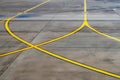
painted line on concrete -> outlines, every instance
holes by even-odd
[[[5,27],[8,32],[11,36],[25,44],[34,48],[45,53],[45,54],[49,55],[58,59],[60,59],[69,63],[71,63],[78,66],[88,69],[93,71],[107,75],[112,77],[120,79],[120,76],[111,72],[106,71],[98,68],[96,68],[92,66],[90,66],[86,64],[79,62],[78,62],[74,60],[72,60],[68,58],[64,57],[60,55],[58,55],[55,53],[49,51],[42,48],[37,47],[30,43],[24,40],[16,35],[10,30],[9,25],[10,20],[7,20],[5,24]]]
[[[62,60],[73,64],[77,65],[81,67],[83,67],[87,69],[101,73],[106,75],[120,79],[120,75],[115,74],[107,71],[103,70],[90,66],[89,65],[78,62],[64,57],[56,54],[48,51],[44,49],[38,47],[28,42],[14,34],[9,28],[9,22],[14,18],[24,13],[20,13],[16,15],[7,19],[5,23],[5,27],[9,34],[16,39],[29,46],[31,46],[31,47],[43,52],[54,57]],[[88,23],[87,14],[86,15],[87,9],[86,4],[86,0],[84,0],[84,21],[81,27],[80,26],[81,30],[83,28],[87,25],[87,27],[94,31],[95,32],[99,34],[107,37],[118,41],[120,39],[116,39],[116,38],[103,33],[102,34],[98,31],[90,26]],[[27,13],[27,12],[32,10],[36,8],[36,7],[40,7],[38,6],[31,8],[23,12],[26,13]],[[70,36],[72,34],[71,32]],[[57,39],[59,39],[58,37]]]

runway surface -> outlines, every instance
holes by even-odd
[[[98,80],[104,79],[107,80],[114,80],[116,79],[102,74],[87,70],[62,61],[60,61],[49,56],[43,54],[43,53],[33,49],[20,53],[9,56],[1,58],[1,80],[24,80],[28,79],[33,80],[40,80],[38,79],[47,80],[47,79],[54,80],[61,80],[68,79],[75,80],[79,79],[84,80],[88,79],[93,80],[99,79]],[[120,73],[119,66],[120,68],[119,61],[119,42],[117,42],[108,38],[104,37],[93,32],[89,29],[86,26],[84,29],[69,37],[53,43],[43,46],[41,47],[43,48],[59,54],[81,62],[105,70],[118,74]],[[76,11],[71,10],[67,12],[61,10],[60,9],[61,13],[57,12],[51,12],[50,14],[43,9],[44,10],[40,12],[33,11],[32,14],[42,14],[46,17],[42,16],[29,18],[24,15],[20,16],[13,21],[10,22],[10,27],[13,32],[21,37],[26,40],[34,44],[37,44],[41,42],[49,40],[70,32],[78,27],[82,24],[83,20],[84,19],[78,18],[77,17],[79,16],[83,17],[83,11],[78,12],[80,11],[74,12]],[[88,16],[89,21],[89,25],[90,24],[101,31],[105,33],[109,34],[113,36],[119,37],[119,17],[118,12],[116,15],[116,11],[112,10],[108,11],[100,10],[99,12],[93,13],[97,15],[87,15],[93,17],[89,18]],[[1,32],[0,36],[2,40],[1,41],[1,53],[5,53],[7,50],[7,52],[21,48],[26,47],[26,45],[16,40],[8,35],[4,29],[3,21],[2,23],[1,21]],[[48,4],[49,4],[50,7],[50,3],[54,6],[53,4],[59,3],[59,0],[56,1],[54,0],[53,1],[52,1],[41,7],[45,7]],[[75,3],[75,4],[79,3],[76,0],[75,2],[67,3],[65,7],[68,7],[68,4]],[[105,17],[100,17],[103,12]],[[88,14],[94,14],[88,10]],[[78,14],[76,18],[72,18],[75,16],[75,14]],[[83,1],[80,1],[81,5],[83,4]],[[64,1],[60,1],[62,3],[66,3]],[[74,15],[73,17],[69,15]],[[81,11],[83,8],[82,6],[82,9],[80,8]],[[117,3],[114,4],[117,5]],[[66,18],[69,17],[68,19]]]

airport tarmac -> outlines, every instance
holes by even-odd
[[[25,40],[33,44],[38,44],[45,41],[50,40],[68,33],[74,30],[80,26],[83,22],[83,0],[77,1],[79,0],[50,0],[52,1],[34,10],[20,16],[19,16],[12,21],[10,23],[10,29],[16,34]],[[0,57],[0,80],[120,80],[115,78],[99,73],[80,67],[60,60],[45,54],[42,52],[35,49],[30,49],[28,50],[4,57]],[[89,65],[120,75],[120,42],[118,42],[98,34],[90,30],[90,29],[86,27],[71,36],[55,42],[45,45],[41,46],[42,48],[71,59]],[[119,8],[118,8],[114,11],[113,9],[119,6],[119,2],[110,2],[93,0],[89,1],[87,0],[88,4],[88,13],[89,24],[102,32],[119,38],[120,36],[120,23]],[[33,6],[45,0],[25,0],[27,1],[21,0],[10,0],[12,1],[6,0],[2,0],[0,3],[0,12],[2,16],[0,19],[4,19],[15,14]],[[4,22],[0,22],[0,53],[4,53],[18,49],[19,49],[23,48],[28,46],[24,44],[10,36],[6,31],[4,27]]]

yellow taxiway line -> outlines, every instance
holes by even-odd
[[[40,48],[28,42],[16,35],[10,30],[9,26],[9,22],[14,18],[24,13],[20,13],[12,17],[7,19],[5,23],[5,27],[7,31],[11,36],[25,44],[29,46],[45,53],[58,59],[60,59],[67,62],[71,63],[75,65],[79,65],[77,66],[83,67],[90,70],[95,71],[99,73],[100,73],[113,77],[120,79],[120,75],[116,74],[103,70],[102,70],[98,68],[93,67],[86,64],[80,63],[82,62],[77,62],[77,61],[66,58],[62,56],[56,54],[47,50]],[[117,38],[117,39],[114,37],[108,35],[101,32],[100,32],[92,27],[88,24],[87,15],[87,5],[85,4],[87,4],[86,0],[84,0],[84,21],[82,25],[83,26],[81,26],[77,29],[72,32],[65,35],[60,38],[61,37],[59,37],[53,40],[56,41],[69,36],[75,33],[80,30],[86,26],[93,31],[99,34],[107,37],[118,41],[119,39],[120,41],[120,39]],[[49,1],[47,0],[47,2],[43,3],[39,4],[40,5],[29,9],[23,12],[26,13],[27,13],[27,12],[32,10],[40,6],[42,5],[40,4],[44,5],[42,4],[45,3],[44,4],[48,2]],[[52,41],[51,39],[50,41]]]
[[[120,38],[117,38],[104,33],[99,31],[99,30],[96,29],[90,26],[88,22],[87,15],[87,9],[88,8],[84,7],[84,21],[82,25],[73,31],[69,33],[59,37],[55,38],[51,40],[46,41],[39,44],[34,45],[37,46],[39,46],[46,45],[46,44],[54,42],[62,39],[70,36],[74,34],[82,29],[86,26],[87,27],[93,31],[99,34],[114,40],[119,41],[120,41]],[[6,56],[11,54],[15,54],[15,53],[27,50],[33,48],[31,47],[25,47],[27,48],[23,48],[18,50],[12,51],[6,53],[2,53],[1,52],[0,57]],[[29,11],[33,9],[31,8],[25,11],[24,12],[24,13]],[[85,2],[84,1],[84,5],[87,6]],[[19,13],[20,16],[22,13]],[[36,6],[39,7],[39,5]],[[15,15],[14,17],[16,17]],[[35,7],[34,8],[35,10]],[[17,14],[17,16],[18,16],[18,15]]]

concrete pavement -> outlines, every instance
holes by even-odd
[[[53,80],[120,80],[102,74],[91,71],[81,67],[76,66],[54,58],[34,49],[29,49],[31,50],[24,51],[20,53],[0,58],[1,62],[0,63],[0,80]],[[64,1],[65,0],[53,0],[52,2],[48,4],[49,8],[46,3],[46,5],[42,7],[42,13],[39,11],[41,8],[39,8],[33,11],[33,13],[39,14],[44,16],[31,17],[29,18],[15,18],[18,19],[10,22],[10,27],[13,32],[22,38],[34,44],[38,44],[38,43],[52,39],[68,33],[72,31],[81,25],[83,21],[83,12],[79,11],[78,12],[72,11],[71,6],[75,10],[79,8],[73,6],[80,4],[75,0],[76,1],[71,0],[68,4],[68,0]],[[41,47],[55,53],[69,58],[98,68],[113,72],[113,73],[120,74],[120,52],[119,54],[120,43],[107,38],[97,34],[93,32],[87,28],[84,28],[84,29],[69,37],[56,42],[51,43],[43,46]],[[98,11],[100,12],[89,11],[88,14],[88,18],[92,21],[88,21],[93,27],[98,29],[103,32],[109,34],[113,36],[119,37],[120,36],[119,31],[120,33],[119,24],[119,15],[115,14],[114,10],[110,12],[105,12],[102,10]],[[1,22],[3,23],[0,23],[0,52],[3,53],[22,48],[27,46],[16,40],[8,35],[8,34],[3,27],[5,23]],[[51,9],[56,6],[59,6],[55,9],[55,12],[50,11],[46,12],[50,7]],[[29,8],[27,7],[32,5],[28,4],[23,8]],[[12,14],[15,14],[17,9],[16,8]],[[34,2],[36,3],[41,2],[37,0]],[[118,5],[116,2],[115,4],[111,6],[114,6]],[[69,10],[69,12],[64,12],[65,10]],[[89,2],[88,6],[93,3]],[[80,3],[83,4],[83,1],[81,0]],[[17,3],[21,1],[16,1],[16,3]],[[62,11],[59,14],[58,11]],[[99,5],[104,3],[101,2]],[[7,2],[9,3],[7,0],[4,4]],[[7,10],[5,10],[9,12],[11,11]],[[82,7],[79,9],[82,10]],[[111,4],[111,1],[110,3],[107,4]]]

